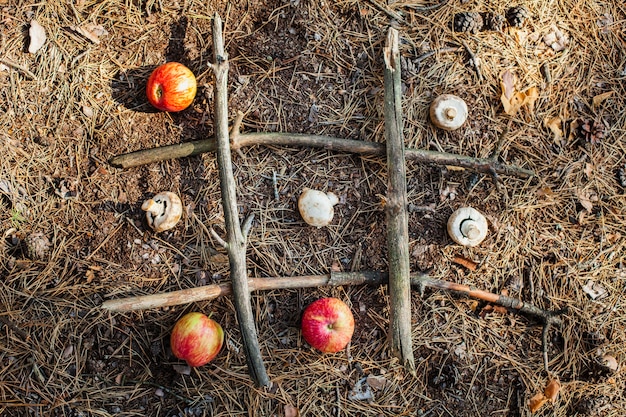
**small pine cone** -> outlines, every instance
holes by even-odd
[[[24,242],[26,246],[26,254],[30,259],[37,260],[43,260],[46,258],[50,248],[50,242],[44,234],[40,232],[36,232],[29,235],[25,238]]]
[[[623,167],[618,170],[618,178],[621,186],[625,188],[626,190],[626,163]]]
[[[482,13],[482,17],[484,24],[484,30],[496,31],[501,32],[503,29],[506,22],[506,18],[502,15],[489,12],[484,12],[486,13]]]
[[[587,119],[585,120],[579,120],[578,122],[577,137],[587,142],[592,144],[596,144],[600,142],[604,139],[604,124],[600,121],[592,121]]]
[[[453,26],[454,32],[466,32],[474,34],[482,30],[484,26],[484,23],[481,14],[476,12],[465,12],[461,13],[454,14]]]
[[[506,19],[510,26],[519,28],[522,27],[530,16],[529,10],[522,6],[515,6],[507,10],[506,15]]]

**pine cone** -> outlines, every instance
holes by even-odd
[[[453,30],[456,32],[466,32],[474,34],[482,30],[483,30],[484,24],[483,19],[480,13],[474,12],[465,12],[461,13],[454,14],[453,25]]]
[[[522,27],[530,16],[529,11],[523,6],[515,6],[507,10],[506,15],[506,19],[510,26],[519,28]]]
[[[578,139],[581,139],[588,143],[595,144],[599,143],[604,137],[604,124],[600,121],[592,121],[588,119],[578,121],[577,136]]]
[[[50,242],[44,234],[40,232],[36,232],[29,235],[25,238],[24,242],[26,246],[26,253],[29,258],[35,260],[43,260],[46,258],[50,248]]]
[[[504,16],[499,14],[489,12],[481,13],[484,24],[484,30],[496,31],[500,32],[503,30],[506,20]]]

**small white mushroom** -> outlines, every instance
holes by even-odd
[[[460,97],[449,94],[444,94],[439,96],[431,103],[430,110],[430,117],[433,124],[439,128],[446,130],[455,130],[462,126],[466,120],[468,115],[468,108],[465,102]]]
[[[466,246],[473,247],[478,245],[486,238],[488,231],[488,224],[485,216],[472,207],[462,207],[453,212],[448,220],[447,227],[449,236],[457,243]]]
[[[144,201],[141,208],[146,212],[146,218],[149,226],[156,232],[161,232],[173,228],[180,219],[182,215],[182,203],[180,199],[175,193],[169,192],[162,192],[157,194],[151,199]]]
[[[334,215],[334,210],[333,206],[338,203],[338,198],[333,192],[324,193],[324,192],[307,188],[304,189],[298,200],[298,209],[303,219],[307,224],[318,227],[326,226],[331,222]]]

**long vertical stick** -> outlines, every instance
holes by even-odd
[[[227,95],[228,67],[228,57],[224,49],[222,30],[222,20],[216,12],[213,23],[214,59],[214,70],[216,79],[215,122],[215,133],[217,144],[217,160],[219,168],[220,183],[227,236],[227,249],[229,257],[230,271],[230,276],[237,315],[241,332],[244,349],[250,375],[257,386],[267,386],[270,382],[262,360],[251,304],[251,300],[246,268],[246,240],[241,228],[238,215],[236,195],[236,186],[233,172],[228,127],[228,100]]]
[[[398,357],[410,372],[415,373],[415,367],[411,334],[411,299],[408,228],[406,177],[401,99],[400,59],[397,29],[389,28],[384,54],[385,63],[384,72],[384,104],[385,130],[388,170],[388,186],[386,207],[387,215],[387,234],[389,273],[390,311],[390,338],[392,354]]]

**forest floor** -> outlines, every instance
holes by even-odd
[[[530,416],[529,401],[554,378],[562,384],[557,397],[532,414],[539,416],[623,416],[626,409],[624,370],[611,371],[603,364],[608,354],[620,364],[626,359],[626,311],[622,303],[626,280],[626,7],[621,1],[524,0],[529,17],[520,26],[461,33],[453,30],[454,14],[470,12],[504,14],[514,5],[501,0],[425,2],[368,0],[168,1],[77,0],[73,2],[0,0],[0,213],[0,414],[10,416]],[[548,310],[566,309],[561,327],[550,330],[547,349],[550,373],[544,369],[541,322],[439,289],[412,295],[412,334],[417,373],[411,376],[389,352],[389,297],[386,285],[261,291],[251,295],[262,355],[272,383],[271,389],[256,388],[248,375],[232,298],[135,312],[113,313],[101,309],[103,301],[229,281],[228,257],[208,230],[225,231],[216,155],[206,154],[122,169],[111,166],[110,158],[124,153],[213,137],[212,18],[217,11],[222,18],[229,61],[229,115],[244,112],[243,131],[308,133],[384,143],[383,90],[383,48],[390,23],[399,30],[402,61],[404,134],[406,146],[484,158],[496,156],[504,163],[535,171],[534,178],[486,175],[450,166],[407,162],[410,270],[500,294],[504,293]],[[232,153],[241,217],[255,214],[247,249],[248,274],[260,278],[327,274],[331,271],[387,271],[385,211],[387,172],[385,157],[287,146],[251,146]],[[348,351],[321,355],[303,340],[298,327],[301,313],[310,302],[325,295],[340,298],[351,307],[357,325]],[[190,310],[208,313],[224,327],[227,339],[220,354],[208,365],[191,369],[172,355],[168,339],[175,321]],[[167,61],[184,62],[198,77],[198,93],[192,106],[179,113],[158,112],[146,101],[145,84],[153,68]],[[446,221],[454,209],[470,205],[486,215],[490,230],[486,240],[474,249],[457,245],[446,234]],[[174,229],[156,234],[147,225],[141,202],[162,191],[177,192],[185,206],[182,220]],[[302,222],[296,200],[304,187],[334,192],[339,198],[331,226],[317,229]],[[444,92],[462,97],[469,107],[468,121],[451,133],[435,128],[428,118],[431,100]],[[37,52],[28,53],[32,19],[43,27],[48,38]],[[522,102],[518,111],[503,107],[503,88]],[[459,256],[477,263],[473,271],[453,261]]]

